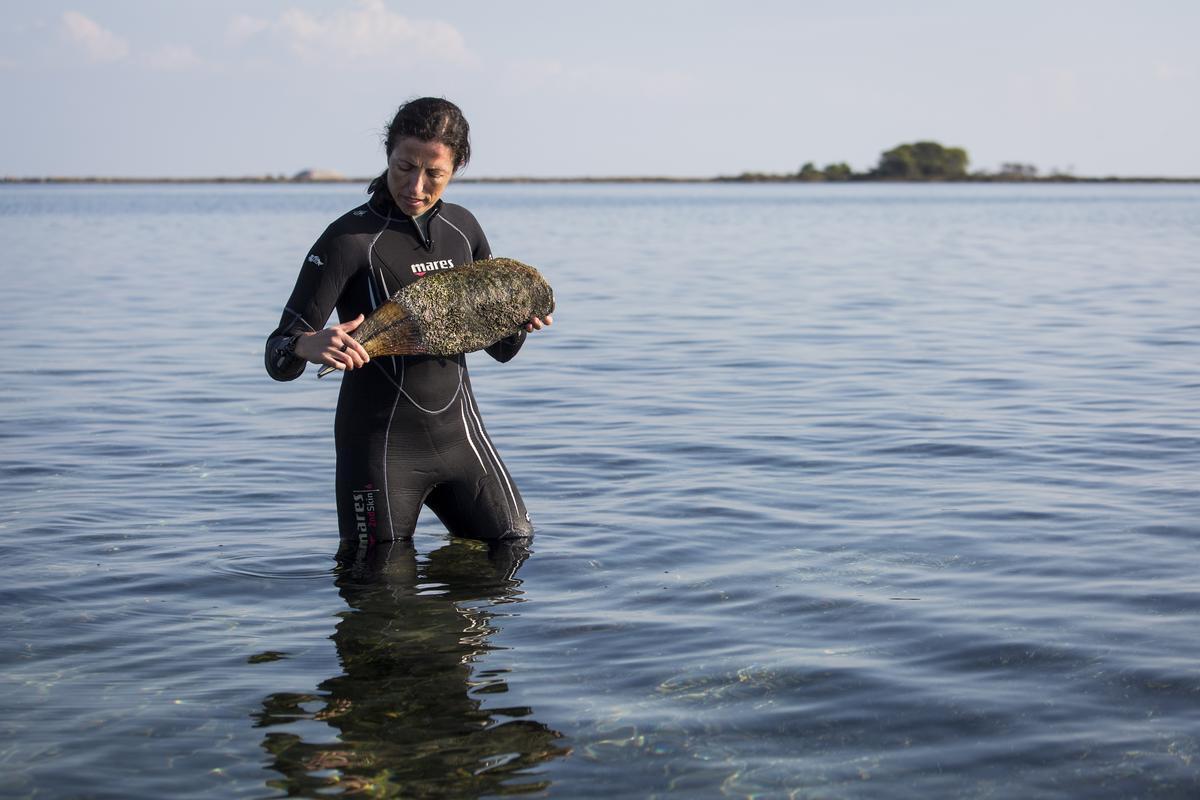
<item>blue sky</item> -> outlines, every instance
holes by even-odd
[[[803,162],[845,161],[863,170],[894,144],[928,138],[968,149],[974,168],[992,169],[1013,160],[1085,174],[1200,176],[1200,4],[1189,0],[993,2],[813,2],[539,1],[419,3],[396,0],[258,0],[254,2],[117,0],[9,1],[0,24],[0,175],[195,176],[292,173],[311,166],[368,176],[384,165],[378,133],[400,101],[425,94],[446,96],[463,106],[472,124],[475,155],[468,176],[685,175],[795,171]]]

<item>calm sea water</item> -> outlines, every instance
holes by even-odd
[[[447,536],[430,516],[412,543],[381,552],[363,569],[338,567],[331,424],[338,379],[275,384],[263,372],[260,352],[309,245],[328,222],[363,199],[358,188],[310,186],[0,186],[6,372],[0,392],[0,698],[0,794],[6,797],[177,798],[317,796],[468,797],[529,793],[548,797],[1062,798],[1196,797],[1200,792],[1200,186],[470,186],[447,193],[477,213],[496,251],[540,266],[557,289],[556,321],[507,366],[473,359],[476,390],[491,432],[523,490],[539,532],[531,550],[496,551]]]

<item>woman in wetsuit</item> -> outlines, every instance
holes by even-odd
[[[458,106],[440,98],[421,98],[402,105],[386,131],[387,170],[368,186],[369,201],[332,222],[308,253],[279,325],[266,341],[266,369],[273,379],[284,381],[297,379],[309,362],[344,370],[335,422],[337,507],[341,537],[365,545],[412,536],[422,503],[433,510],[452,535],[481,539],[528,537],[533,530],[522,498],[484,429],[471,387],[464,354],[449,358],[418,356],[370,358],[351,335],[368,313],[397,290],[431,272],[457,268],[492,254],[479,224],[468,210],[440,198],[454,173],[470,160],[469,127]],[[520,350],[527,332],[520,332],[486,349],[493,358],[506,363]],[[525,331],[538,330],[552,322],[550,317],[530,319]],[[335,306],[342,323],[323,328]]]

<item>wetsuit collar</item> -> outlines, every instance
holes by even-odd
[[[416,231],[418,236],[426,250],[432,252],[434,244],[432,237],[429,233],[433,219],[439,215],[443,204],[440,197],[431,208],[426,212],[418,217],[409,217]]]
[[[398,208],[387,189],[383,188],[373,193],[368,203],[377,213],[388,218],[398,220],[402,218],[409,220],[415,232],[423,247],[428,251],[433,251],[434,242],[427,232],[433,219],[440,214],[444,203],[440,197],[424,216],[424,226],[418,222],[416,218],[410,217]]]

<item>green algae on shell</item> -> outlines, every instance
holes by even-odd
[[[383,356],[425,354],[445,357],[480,350],[518,332],[534,317],[544,318],[553,312],[555,306],[552,288],[536,269],[513,259],[489,258],[454,269],[429,274],[396,292],[373,312],[352,334],[372,358]],[[318,376],[333,370],[329,367],[324,367]]]

